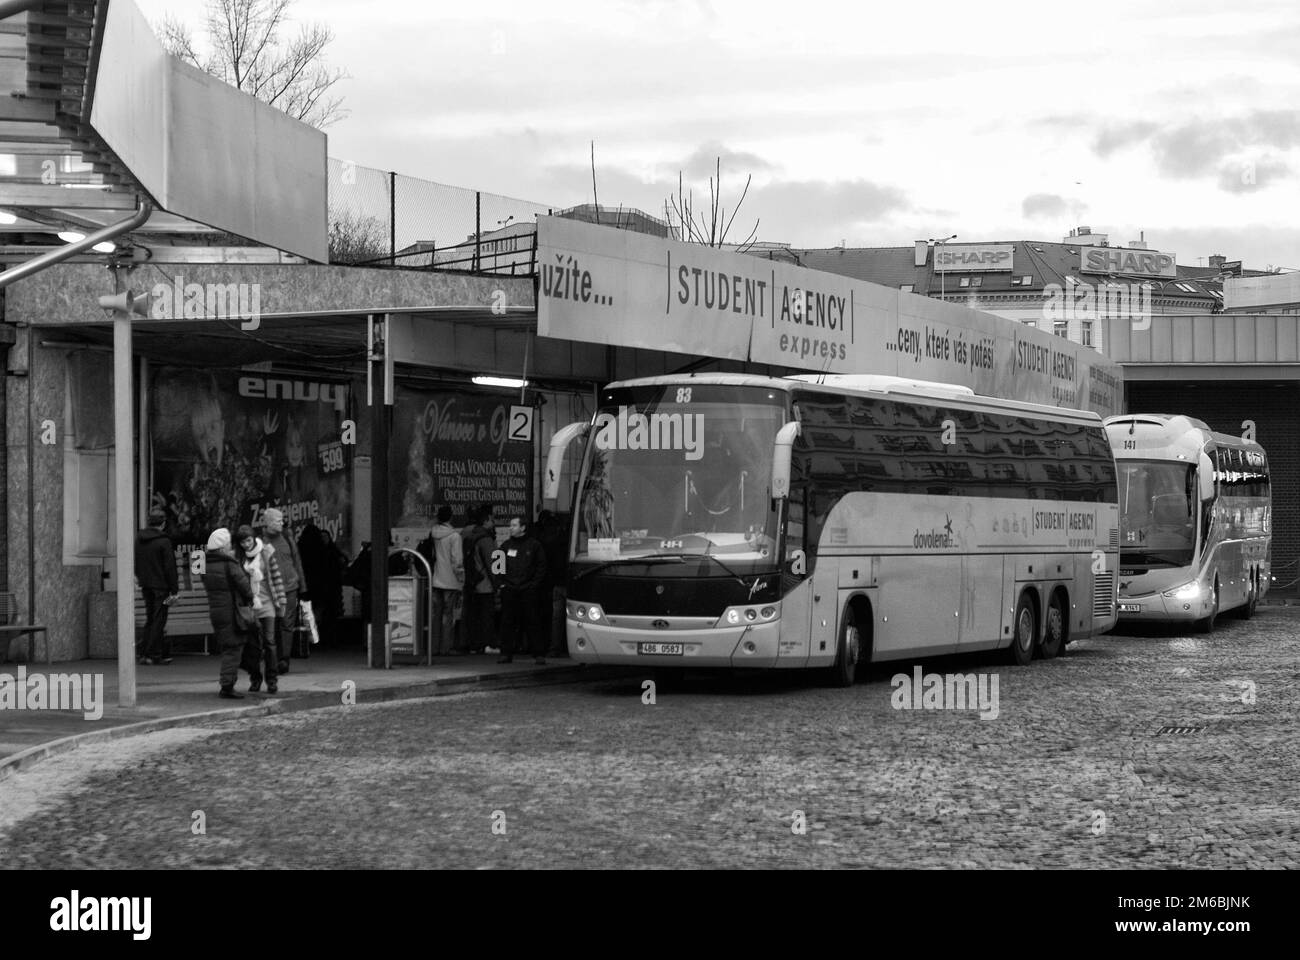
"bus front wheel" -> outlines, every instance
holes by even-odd
[[[1010,663],[1022,666],[1029,665],[1033,657],[1037,634],[1037,619],[1032,601],[1027,592],[1022,594],[1016,607],[1013,630],[1013,637],[1009,652]]]
[[[861,642],[855,614],[852,606],[845,609],[840,630],[835,663],[830,669],[828,679],[832,686],[847,687],[854,685],[857,664],[861,654]]]

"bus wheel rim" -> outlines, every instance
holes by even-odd
[[[1033,623],[1031,611],[1027,608],[1022,610],[1017,622],[1017,642],[1022,649],[1026,650],[1031,647],[1033,639],[1033,632],[1032,627]]]

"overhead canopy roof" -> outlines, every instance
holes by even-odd
[[[203,235],[230,234],[316,260],[326,260],[325,135],[167,55],[132,0],[50,0],[0,20],[0,244],[58,245],[52,234],[69,229],[85,234],[129,217],[142,196],[152,201],[156,212],[132,236],[149,245],[206,242]],[[0,11],[23,4],[0,1]]]

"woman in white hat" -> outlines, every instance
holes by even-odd
[[[236,606],[251,606],[253,598],[248,577],[232,549],[231,534],[227,528],[219,528],[213,532],[206,544],[204,583],[208,598],[210,619],[222,657],[220,671],[220,697],[230,699],[243,699],[243,695],[235,692],[234,686],[237,679],[244,639],[236,627]]]

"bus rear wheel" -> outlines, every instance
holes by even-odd
[[[857,664],[861,654],[861,641],[853,608],[849,607],[845,609],[841,625],[835,663],[829,670],[827,679],[830,684],[837,687],[851,687],[855,680]]]
[[[1241,618],[1247,620],[1251,619],[1255,615],[1258,599],[1258,588],[1257,579],[1254,573],[1252,573],[1249,582],[1249,591],[1246,603],[1241,609]]]
[[[1013,624],[1013,636],[1009,651],[1009,659],[1011,663],[1022,666],[1029,665],[1033,657],[1037,635],[1037,619],[1032,601],[1027,593],[1022,593],[1016,608]]]
[[[1039,647],[1040,654],[1043,659],[1051,659],[1057,657],[1062,651],[1066,643],[1067,629],[1067,618],[1063,594],[1058,591],[1051,599],[1046,616],[1044,635]]]

